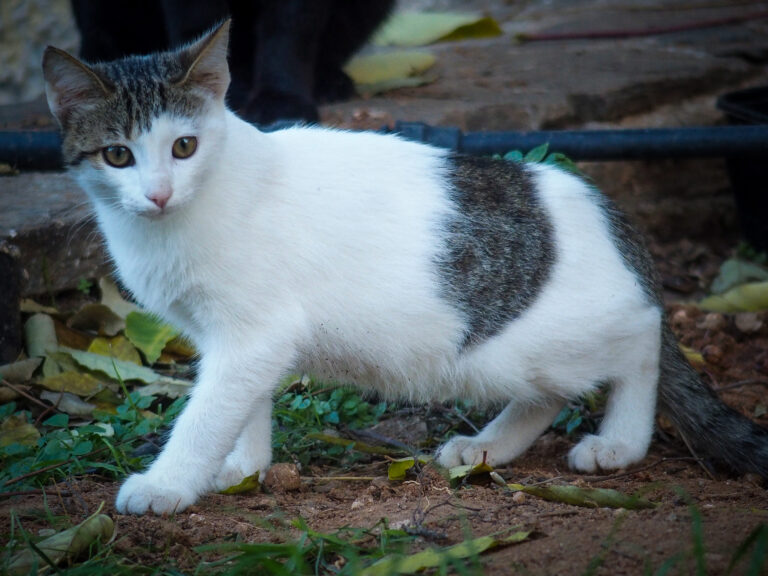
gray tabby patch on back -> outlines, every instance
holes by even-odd
[[[500,331],[506,323],[518,317],[535,299],[549,276],[555,257],[552,225],[538,198],[533,179],[524,166],[517,163],[480,157],[455,156],[448,157],[451,197],[459,213],[446,223],[447,235],[445,250],[438,259],[438,270],[444,282],[444,296],[458,306],[469,323],[464,346],[487,339]]]

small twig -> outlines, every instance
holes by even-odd
[[[32,477],[68,464],[74,462],[74,458],[49,465],[39,469],[10,479],[5,481],[2,486],[7,486],[28,478]],[[108,447],[102,447],[81,456],[78,458],[86,458],[108,450]]]
[[[715,388],[715,391],[719,393],[720,392],[748,385],[761,385],[768,386],[768,380],[754,379],[747,379],[739,381],[723,386]]]
[[[316,481],[320,482],[337,481],[353,481],[370,482],[376,479],[376,477],[372,476],[312,476],[310,477],[304,477],[303,479],[311,482]]]
[[[23,390],[7,381],[3,379],[2,382],[3,385],[11,389],[28,400],[43,408],[48,411],[52,409],[58,412],[60,412],[58,409],[50,405],[27,393]]]
[[[397,440],[377,433],[369,430],[350,430],[348,429],[344,431],[349,435],[360,437],[366,439],[373,440],[379,443],[389,445],[400,449],[411,455],[415,455],[418,451],[409,446],[404,443]]]

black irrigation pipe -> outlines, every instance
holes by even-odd
[[[682,158],[768,156],[768,125],[741,125],[706,127],[637,129],[602,130],[506,132],[472,132],[464,133],[454,128],[433,127],[425,124],[400,122],[395,126],[395,131],[410,139],[431,144],[464,153],[481,155],[502,154],[512,150],[527,151],[546,143],[550,151],[562,153],[574,160],[628,160]]]
[[[464,153],[482,155],[503,154],[511,150],[527,151],[546,143],[551,151],[561,152],[573,160],[624,160],[721,157],[751,157],[768,156],[768,125],[742,125],[703,127],[610,130],[503,132],[462,132],[456,128],[436,127],[414,122],[398,122],[393,131],[407,138]],[[23,132],[0,131],[0,162],[22,169],[48,170],[63,168],[60,147],[61,141],[58,133],[49,131]]]

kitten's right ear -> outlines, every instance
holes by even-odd
[[[66,52],[49,45],[44,52],[42,65],[45,82],[45,89],[48,102],[51,111],[61,126],[65,125],[69,114],[76,108],[88,107],[99,102],[110,94],[110,90],[96,73],[86,65]]]

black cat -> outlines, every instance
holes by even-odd
[[[90,0],[72,0],[75,17],[82,36],[80,56],[90,62],[114,60],[129,54],[146,54],[179,46],[196,38],[231,15],[233,22],[229,57],[232,81],[228,96],[228,105],[249,121],[266,126],[278,120],[294,120],[316,122],[318,118],[317,104],[348,98],[354,94],[354,84],[341,68],[391,11],[395,0],[174,0],[136,0],[118,3],[94,2]]]

